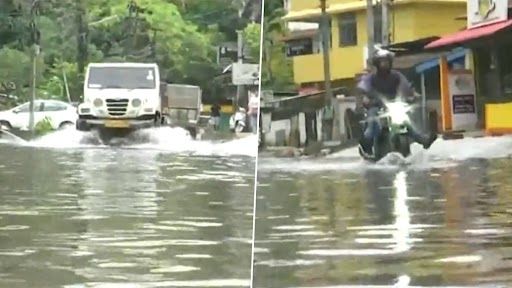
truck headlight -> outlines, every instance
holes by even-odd
[[[136,108],[141,106],[142,102],[140,99],[136,98],[132,100],[132,106]]]
[[[96,108],[103,106],[103,100],[99,98],[96,98],[93,103],[95,107],[98,107]]]

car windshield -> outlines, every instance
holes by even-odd
[[[106,89],[110,88],[129,89],[154,89],[156,84],[155,77],[155,69],[147,67],[91,67],[89,72],[88,87],[94,89]]]

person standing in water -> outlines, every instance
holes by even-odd
[[[259,96],[257,92],[255,93],[251,93],[248,105],[248,112],[250,120],[251,132],[255,134],[257,133],[258,122],[259,104]]]
[[[210,110],[211,110],[212,125],[213,124],[215,130],[219,130],[220,121],[221,113],[220,115],[221,107],[218,103],[216,103],[212,105]]]

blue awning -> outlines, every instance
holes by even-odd
[[[421,74],[428,70],[439,66],[439,62],[440,62],[438,57],[437,57],[430,60],[424,62],[418,65],[417,65],[415,69],[416,73]],[[456,48],[458,49],[454,49],[451,53],[447,55],[447,59],[448,63],[452,63],[462,59],[466,56],[467,52],[467,49],[463,48]]]

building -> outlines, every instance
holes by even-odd
[[[366,49],[367,39],[366,1],[342,0],[328,0],[327,12],[331,15],[331,48],[330,52],[331,72],[334,87],[351,87],[354,83],[354,77],[364,69],[367,57]],[[466,0],[393,0],[390,9],[390,39],[390,43],[401,43],[443,35],[463,29],[465,25],[464,21],[455,21],[458,16],[466,14]],[[287,46],[287,55],[293,58],[294,81],[302,87],[310,87],[317,83],[321,85],[324,79],[321,37],[319,32],[318,25],[310,25],[319,22],[321,12],[319,6],[320,0],[288,0],[285,5],[288,12],[284,20],[290,23],[289,27],[294,30],[285,39]],[[375,13],[375,39],[382,39],[381,11],[377,7]],[[311,23],[302,27],[295,22],[304,23]]]
[[[484,128],[490,134],[512,133],[512,58],[509,53],[512,46],[512,1],[498,0],[484,1],[468,0],[467,29],[450,34],[430,43],[425,47],[429,50],[437,50],[450,51],[457,47],[464,47],[471,50],[473,66],[471,70],[465,72],[465,78],[469,79],[475,87],[473,93],[461,93],[451,79],[461,79],[457,72],[449,69],[444,64],[444,58],[441,59],[441,87],[443,87],[441,95],[443,106],[443,127],[445,131],[457,130],[458,122],[467,121],[473,118],[473,126],[477,129]]]

